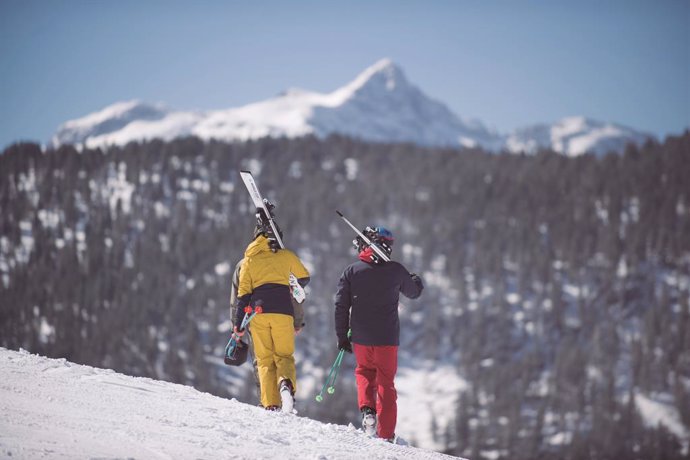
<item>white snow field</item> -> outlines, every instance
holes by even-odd
[[[257,407],[203,393],[189,387],[156,380],[128,376],[109,370],[74,364],[62,359],[45,358],[23,350],[15,351],[0,348],[0,458],[25,459],[43,458],[52,459],[108,458],[149,459],[254,459],[258,458],[305,459],[447,459],[455,457],[407,446],[393,445],[378,439],[369,438],[352,426],[326,424],[302,417],[266,411]]]

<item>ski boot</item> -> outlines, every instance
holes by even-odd
[[[294,389],[292,384],[289,379],[283,379],[280,383],[280,395],[282,403],[282,412],[292,414],[294,407]]]
[[[375,409],[367,406],[363,406],[360,410],[362,415],[362,428],[367,436],[372,437],[376,436],[377,422]]]

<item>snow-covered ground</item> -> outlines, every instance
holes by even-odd
[[[417,368],[405,367],[400,367],[396,379],[396,387],[398,394],[398,423],[395,431],[408,441],[414,441],[415,445],[439,449],[443,447],[443,435],[456,414],[458,393],[469,386],[465,380],[458,376],[457,370],[450,366],[430,363],[418,363]]]
[[[684,453],[688,454],[690,434],[681,421],[678,408],[674,407],[671,395],[657,394],[651,396],[638,393],[635,396],[635,402],[646,424],[653,427],[663,425],[681,440]]]
[[[245,459],[261,458],[302,459],[401,459],[408,458],[431,459],[455,458],[443,454],[416,448],[389,444],[377,439],[370,439],[354,427],[326,424],[302,417],[265,411],[257,407],[203,393],[190,387],[144,378],[126,376],[109,370],[74,364],[62,359],[53,359],[0,348],[0,458],[132,458],[153,459],[222,458]]]

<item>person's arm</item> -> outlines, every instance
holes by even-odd
[[[234,326],[237,308],[238,289],[239,281],[239,274],[242,261],[241,259],[236,265],[233,273],[231,282],[230,301],[230,319]]]
[[[410,274],[401,264],[401,282],[400,291],[404,296],[409,298],[414,299],[418,298],[421,294],[424,288],[422,280],[419,276],[415,274]]]
[[[297,333],[305,326],[305,317],[303,305],[295,300],[294,298],[290,298],[294,309],[294,328]]]
[[[235,318],[235,327],[239,327],[245,314],[244,309],[246,306],[250,304],[253,288],[249,264],[249,259],[245,258],[242,262],[239,273],[238,285],[238,289]]]
[[[347,269],[342,275],[339,282],[335,298],[335,324],[336,334],[339,342],[347,339],[347,335],[350,325],[350,315],[351,299],[350,282],[347,275]]]
[[[292,261],[290,265],[290,272],[297,278],[299,283],[302,287],[306,287],[310,280],[310,274],[302,262],[296,254],[290,251],[292,254]]]

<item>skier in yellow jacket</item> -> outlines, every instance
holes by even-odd
[[[294,310],[289,280],[290,274],[294,274],[303,288],[309,281],[310,274],[297,256],[290,250],[277,248],[269,239],[269,234],[259,233],[246,249],[240,270],[235,325],[235,333],[242,335],[237,329],[244,315],[244,309],[247,305],[263,307],[262,314],[255,316],[250,325],[255,350],[260,383],[261,405],[268,410],[277,410],[282,407],[283,412],[292,412],[296,387],[296,373],[294,357],[295,339]]]

